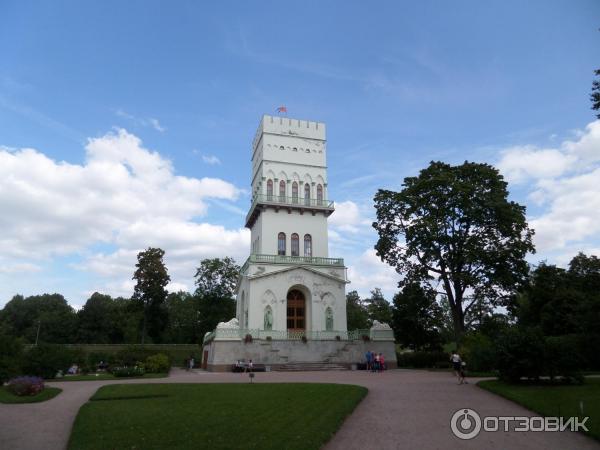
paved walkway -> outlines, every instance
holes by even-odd
[[[505,450],[510,449],[600,449],[599,443],[578,433],[504,432],[482,433],[473,440],[463,441],[453,436],[450,427],[450,417],[459,408],[471,408],[483,416],[499,415],[510,416],[533,415],[528,410],[472,385],[457,385],[454,378],[446,373],[402,370],[395,370],[380,374],[349,371],[345,372],[257,373],[254,382],[328,382],[363,385],[369,389],[369,393],[325,448],[329,450],[374,449],[491,449]],[[201,372],[189,372],[174,368],[169,378],[107,381],[64,382],[48,383],[64,389],[60,395],[44,403],[14,405],[0,404],[0,448],[15,450],[65,450],[73,422],[80,407],[99,387],[107,384],[132,383],[213,383],[248,382],[247,374],[216,374]]]

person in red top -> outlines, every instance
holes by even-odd
[[[380,353],[379,356],[379,363],[380,371],[381,371],[385,370],[385,361],[384,357],[382,353]]]

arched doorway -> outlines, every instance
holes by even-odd
[[[304,331],[306,326],[306,313],[305,296],[299,289],[291,289],[287,295],[287,329],[290,331]]]

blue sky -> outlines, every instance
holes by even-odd
[[[529,218],[538,231],[538,254],[531,258],[565,264],[578,250],[599,253],[600,207],[596,200],[600,157],[600,130],[588,100],[594,69],[600,67],[598,21],[600,5],[597,1],[397,2],[222,2],[211,4],[196,2],[24,2],[0,0],[0,164],[0,205],[2,209],[0,248],[0,306],[17,293],[61,292],[77,307],[95,290],[126,295],[130,289],[136,250],[152,245],[164,246],[176,288],[193,288],[193,266],[204,257],[232,254],[242,261],[248,252],[242,221],[248,204],[251,141],[261,116],[284,104],[292,117],[327,122],[328,133],[329,196],[341,206],[332,218],[330,254],[347,258],[353,287],[364,294],[378,285],[391,297],[397,277],[373,256],[372,197],[378,187],[398,189],[405,176],[414,175],[434,159],[458,164],[466,159],[496,164],[508,178],[513,199],[527,205]]]

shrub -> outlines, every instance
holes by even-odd
[[[44,389],[44,381],[41,377],[24,376],[20,376],[22,377],[17,377],[10,380],[7,385],[8,390],[15,395],[20,396],[30,396],[38,394]]]
[[[544,355],[545,349],[545,343],[543,335],[539,329],[521,329],[516,327],[507,330],[503,332],[496,342],[497,366],[501,379],[510,382],[517,382],[524,377],[530,379],[538,379],[544,372],[545,359]]]
[[[160,352],[143,346],[132,345],[118,351],[113,358],[113,362],[121,366],[135,366],[138,361],[145,361],[148,357]]]
[[[572,335],[564,335],[566,336],[547,337],[545,343],[545,374],[549,376],[552,380],[558,377],[562,377],[564,381],[571,382],[569,381],[583,382],[583,376],[580,371],[585,363],[578,346],[578,336]]]
[[[71,350],[61,345],[40,344],[29,349],[24,356],[23,371],[28,374],[38,376],[47,379],[53,379],[59,370],[65,372],[74,361],[74,356]]]
[[[496,369],[496,349],[494,344],[489,337],[479,332],[468,334],[464,339],[462,347],[459,353],[464,361],[467,363],[467,367],[469,371],[488,372]]]
[[[137,377],[142,376],[146,373],[143,367],[135,365],[136,366],[129,366],[115,367],[111,368],[111,373],[116,377]]]
[[[171,364],[167,355],[163,354],[158,354],[147,357],[145,364],[145,368],[146,372],[151,373],[168,373],[171,367]]]
[[[5,382],[21,373],[21,368],[23,361],[23,345],[21,340],[6,334],[0,334],[0,385],[4,384]]]
[[[397,353],[397,359],[398,367],[423,368],[449,368],[449,356],[443,352],[407,352],[405,353]]]

